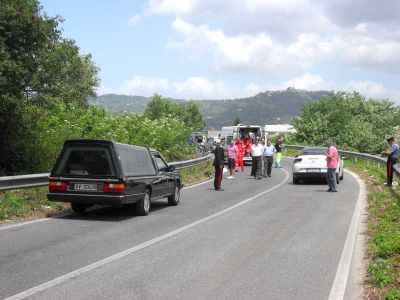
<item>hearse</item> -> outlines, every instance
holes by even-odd
[[[109,205],[120,206],[135,203],[136,211],[139,215],[148,215],[151,207],[151,199],[164,197],[168,199],[168,204],[174,206],[179,204],[182,181],[174,166],[169,166],[158,151],[147,147],[124,144],[112,141],[98,140],[66,140],[49,178],[49,191],[47,196],[50,201],[70,202],[73,212],[83,213],[87,207],[94,205]]]

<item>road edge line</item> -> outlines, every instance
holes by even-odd
[[[359,176],[353,172],[346,170],[346,172],[352,175],[357,181],[359,185],[360,189],[357,201],[347,235],[338,267],[328,299],[331,300],[340,300],[344,299],[345,294],[349,277],[352,260],[356,242],[357,236],[361,227],[360,221],[361,211],[365,209],[366,205],[366,197],[367,195],[365,183],[361,180]]]

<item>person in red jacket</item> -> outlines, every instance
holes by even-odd
[[[236,137],[236,141],[235,143],[238,148],[238,153],[237,157],[235,161],[235,172],[238,172],[238,167],[241,166],[241,170],[244,171],[244,164],[243,160],[244,150],[244,144],[242,140],[238,137],[237,139]]]
[[[250,154],[251,152],[252,143],[252,139],[247,135],[246,135],[243,142],[244,144],[244,153],[246,154]]]

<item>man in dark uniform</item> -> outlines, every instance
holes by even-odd
[[[386,185],[389,187],[393,186],[392,185],[393,177],[393,167],[397,162],[398,154],[399,150],[399,146],[400,145],[396,144],[396,141],[394,137],[391,137],[387,139],[387,141],[390,147],[387,151],[383,151],[382,154],[388,157],[387,160],[387,181]]]
[[[215,149],[213,165],[215,169],[214,186],[215,190],[221,191],[221,184],[223,172],[224,162],[224,151],[223,147],[224,143],[224,140],[221,140],[217,145]]]

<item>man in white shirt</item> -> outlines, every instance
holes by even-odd
[[[252,167],[251,176],[253,176],[258,179],[261,179],[262,167],[262,160],[264,147],[260,142],[259,138],[256,138],[255,145],[254,143],[251,147],[252,163]]]
[[[267,143],[264,147],[263,154],[264,170],[263,174],[264,178],[269,177],[271,177],[271,173],[273,161],[273,158],[276,152],[276,149],[273,144],[272,146],[272,142],[269,138],[267,141]]]

